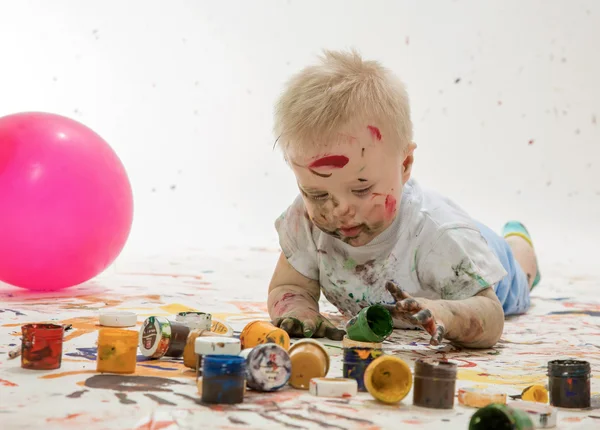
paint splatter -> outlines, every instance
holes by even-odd
[[[248,426],[249,424],[246,422],[240,419],[233,416],[228,416],[228,420],[233,424],[237,424],[244,425]]]
[[[125,393],[115,393],[115,396],[119,399],[119,403],[128,405],[129,404],[136,404],[138,403],[133,400],[129,399]]]
[[[90,390],[79,390],[81,391],[76,391],[66,396],[68,398],[79,398],[85,393],[89,391]]]
[[[9,309],[0,309],[0,313],[8,312],[12,312],[16,315],[14,316],[25,316],[27,315],[17,310]]]
[[[138,376],[108,375],[96,375],[89,378],[85,381],[84,385],[89,388],[112,389],[110,390],[129,392],[151,391],[160,392],[171,392],[170,385],[184,385],[183,383],[175,380],[160,377]]]
[[[0,385],[5,386],[11,387],[15,387],[18,386],[18,385],[10,381],[2,379],[0,379]]]
[[[535,141],[533,140],[535,139],[530,139],[528,142],[529,145],[533,145]]]
[[[144,393],[144,396],[153,400],[159,404],[160,405],[177,406],[177,404],[150,393]]]
[[[457,84],[461,82],[461,78],[459,77],[460,78],[456,78],[454,82],[456,84]]]
[[[367,127],[370,132],[372,137],[379,141],[381,141],[382,137],[380,130],[376,127],[371,125],[367,126]]]
[[[309,168],[332,167],[330,168],[343,168],[349,161],[348,157],[341,155],[333,155],[331,156],[327,156],[316,160],[309,165]]]

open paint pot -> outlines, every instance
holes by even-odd
[[[547,404],[549,400],[549,395],[548,390],[544,387],[540,385],[533,385],[528,387],[523,390],[521,396],[521,400],[528,402],[533,402]]]
[[[289,384],[293,387],[299,389],[308,390],[310,385],[311,378],[322,378],[326,376],[329,370],[330,361],[329,355],[324,347],[318,341],[311,339],[302,339],[290,347],[289,353],[292,366],[292,370]]]
[[[137,331],[118,328],[100,328],[98,337],[97,364],[96,372],[107,373],[116,373],[123,374],[134,373],[136,369],[137,359],[138,335]]]
[[[196,377],[198,378],[202,373],[202,367],[203,357],[210,355],[216,356],[219,355],[238,356],[241,351],[241,345],[239,339],[235,338],[229,338],[218,336],[200,336],[195,339],[194,346],[194,351],[196,355]]]
[[[55,324],[45,323],[27,324],[22,326],[22,342],[21,367],[25,369],[44,370],[50,370],[60,368],[62,360],[64,326]]]
[[[240,338],[242,349],[252,348],[260,344],[271,343],[277,344],[286,350],[290,349],[290,339],[288,333],[281,329],[276,327],[268,321],[255,321],[246,325],[241,333]]]
[[[557,407],[568,408],[588,408],[591,404],[591,395],[590,386],[591,370],[589,362],[578,360],[555,360],[548,363],[549,390],[550,398],[550,404]]]
[[[147,357],[158,359],[164,356],[169,357],[182,357],[190,330],[187,326],[175,321],[170,321],[164,317],[151,316],[145,320],[139,332],[139,347],[142,354]]]
[[[415,364],[415,368],[413,396],[413,404],[417,406],[436,409],[452,409],[454,405],[455,390],[457,371],[457,365],[453,363],[419,359]]]
[[[402,360],[396,357],[384,355],[378,358],[371,363],[366,370],[364,379],[365,385],[369,393],[376,399],[385,403],[395,403],[400,401],[406,397],[410,390],[412,385],[412,375],[410,367]]]
[[[206,403],[219,404],[233,404],[242,403],[245,390],[245,366],[246,362],[244,358],[239,356],[221,355],[206,355],[203,360],[202,397],[202,401]]]
[[[468,429],[471,430],[509,429],[518,430],[533,430],[534,426],[527,412],[520,409],[510,407],[503,404],[491,404],[476,411],[471,418]]]
[[[343,377],[354,379],[357,383],[358,391],[367,391],[364,381],[364,375],[367,368],[374,360],[383,355],[383,350],[379,347],[354,347],[346,348],[343,348]],[[376,346],[381,344],[372,343]]]
[[[259,345],[253,348],[244,350],[239,354],[246,359],[246,378],[248,387],[257,391],[267,392],[279,390],[286,385],[290,378],[292,366],[290,357],[287,351],[278,345],[271,343]]]
[[[347,336],[352,340],[364,342],[381,342],[391,334],[393,330],[393,321],[390,313],[386,308],[381,305],[376,304],[362,309],[359,313],[348,321],[346,325]]]

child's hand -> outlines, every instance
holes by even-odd
[[[320,338],[325,337],[334,340],[342,340],[344,335],[346,334],[344,330],[337,329],[330,321],[314,310],[308,309],[306,310],[296,310],[289,312],[274,320],[273,324],[287,332],[290,336],[299,337],[311,337]]]
[[[387,289],[397,301],[395,305],[385,305],[394,319],[398,319],[406,322],[410,324],[423,327],[431,336],[430,345],[439,345],[444,337],[446,331],[444,323],[435,317],[432,304],[432,300],[421,298],[413,298],[398,287],[395,283],[389,281],[385,284]]]

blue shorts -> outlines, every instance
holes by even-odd
[[[511,315],[523,314],[529,309],[530,305],[529,287],[526,275],[516,260],[509,245],[506,240],[486,226],[477,222],[478,228],[492,250],[496,254],[504,268],[508,273],[494,288],[497,295],[503,307],[506,316]]]

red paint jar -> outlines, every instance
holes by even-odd
[[[50,370],[60,368],[62,359],[62,353],[64,329],[63,325],[41,323],[43,324],[29,324],[22,326],[22,344],[21,367],[26,369],[43,370]]]

